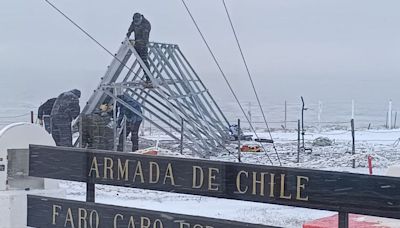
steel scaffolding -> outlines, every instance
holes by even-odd
[[[225,144],[229,139],[229,123],[214,99],[177,45],[160,43],[149,43],[149,69],[144,63],[134,48],[134,40],[125,39],[105,74],[102,78],[101,82],[88,101],[82,113],[89,114],[109,97],[141,116],[173,139],[180,141],[183,128],[183,144],[195,153],[205,158],[211,153],[223,150]],[[115,90],[123,91],[142,104],[143,114],[138,112],[116,96]],[[151,80],[153,86],[148,86],[144,81],[146,73]]]

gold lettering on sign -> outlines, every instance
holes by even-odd
[[[100,178],[98,167],[98,164],[96,156],[94,156],[92,160],[90,171],[89,170],[89,175],[87,176],[92,176],[92,171],[95,171],[96,175],[96,178]]]
[[[78,227],[81,228],[87,228],[87,213],[86,209],[82,208],[78,208],[78,223],[79,221]],[[83,222],[83,227],[82,225]]]
[[[129,162],[128,158],[125,162],[123,166],[122,163],[120,159],[118,157],[118,180],[125,179],[125,181],[128,181],[129,173]]]
[[[62,207],[58,205],[53,205],[53,209],[52,224],[55,225],[56,225],[56,218],[59,214],[60,213],[56,210],[58,209],[62,209]]]
[[[142,166],[140,161],[138,161],[136,167],[135,173],[133,178],[133,182],[135,182],[136,178],[136,176],[140,176],[141,183],[144,183],[144,178],[143,173]]]
[[[219,173],[219,169],[217,168],[209,168],[209,171],[208,190],[213,191],[218,191],[219,189],[219,184],[213,182],[216,180],[216,175],[212,173],[214,172]]]
[[[171,183],[171,184],[175,186],[175,182],[173,172],[171,163],[168,163],[167,169],[166,170],[165,177],[163,183],[164,184],[166,184],[166,179],[169,178]]]
[[[243,191],[241,188],[241,175],[243,174],[248,178],[249,175],[247,171],[242,170],[240,171],[239,171],[237,175],[236,182],[237,191],[241,194],[245,194],[247,192],[248,188],[248,187],[247,185]]]
[[[135,228],[135,221],[133,216],[130,216],[128,227],[129,228]]]
[[[89,220],[90,218],[89,224],[91,228],[98,228],[99,226],[99,216],[97,211],[95,210],[91,211],[91,212],[89,216]],[[95,225],[93,225],[93,218],[95,215]]]
[[[270,174],[270,193],[269,197],[274,197],[274,192],[275,178],[275,174],[271,173]]]
[[[285,174],[281,174],[281,178],[280,179],[281,183],[280,194],[280,198],[285,199],[291,199],[291,194],[287,195],[285,195]]]
[[[264,196],[265,176],[265,175],[269,173],[263,172],[262,171],[261,176],[260,180],[257,180],[257,172],[253,172],[253,184],[252,193],[253,195],[257,195],[257,184],[261,185],[260,186],[260,195],[263,196]]]
[[[159,181],[160,175],[160,170],[159,165],[155,162],[150,162],[149,165],[150,163],[149,172],[149,183],[157,183]],[[155,168],[155,174],[156,172],[155,180],[153,176],[154,171]]]
[[[146,217],[141,217],[141,228],[149,228],[151,224],[150,219]]]
[[[104,168],[103,179],[108,179],[108,172],[111,180],[112,178],[113,180],[113,162],[112,158],[106,157],[104,157]]]
[[[65,221],[64,226],[64,227],[68,227],[67,226],[68,221],[70,223],[70,227],[73,228],[75,227],[74,224],[72,213],[71,209],[69,208],[68,208]]]
[[[163,228],[163,224],[161,220],[157,219],[154,221],[153,228]]]
[[[192,179],[192,188],[199,189],[203,186],[204,178],[204,174],[202,168],[199,166],[193,166],[192,168],[193,172]],[[199,173],[199,180],[197,177]]]
[[[190,228],[190,223],[187,223],[181,220],[176,220],[173,222],[178,223],[179,223],[179,228]]]
[[[308,196],[304,197],[300,196],[302,195],[300,191],[305,189],[305,184],[301,182],[303,181],[301,180],[305,180],[307,183],[309,180],[309,178],[305,176],[297,176],[297,184],[296,199],[299,200],[304,201],[308,201]]]
[[[120,214],[116,214],[114,217],[113,224],[114,224],[114,228],[118,228],[118,226],[117,221],[119,217],[122,221],[124,217],[124,216]]]

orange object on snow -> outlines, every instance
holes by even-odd
[[[262,152],[262,150],[260,146],[258,145],[243,145],[241,148],[241,152]]]

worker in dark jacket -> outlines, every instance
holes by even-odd
[[[51,112],[51,116],[52,136],[55,141],[57,146],[61,146],[72,147],[72,138],[71,123],[74,119],[78,117],[80,113],[79,99],[81,95],[80,91],[76,89],[70,91],[62,93],[57,98],[54,104]]]
[[[127,138],[126,137],[130,134],[131,134],[132,147],[132,151],[134,151],[138,150],[138,141],[139,137],[138,136],[139,130],[142,120],[141,113],[142,115],[141,105],[135,100],[129,96],[125,94],[123,95],[119,95],[118,98],[119,98],[125,102],[133,109],[137,112],[136,113],[125,106],[119,103],[117,104],[117,108],[119,108],[118,121],[118,125],[120,126],[123,119],[125,116],[126,124],[126,135],[123,135],[123,130],[119,138],[119,142],[117,150],[119,151],[123,151],[123,147],[126,145],[123,145],[123,137]]]
[[[114,135],[111,115],[112,107],[106,104],[103,104],[92,114],[87,115],[82,118],[83,123],[82,124],[82,142],[83,148],[95,149],[108,150],[112,150],[114,145],[114,141],[113,139]]]
[[[143,61],[144,63],[147,67],[149,70],[148,53],[148,48],[147,46],[149,42],[149,36],[151,28],[151,24],[150,23],[143,15],[139,13],[135,13],[133,16],[133,20],[128,30],[128,31],[127,35],[128,39],[131,35],[133,31],[135,35],[135,42],[134,47],[140,57]],[[146,77],[146,82],[149,83],[151,82],[149,77],[148,77],[147,73],[145,73]]]
[[[49,99],[38,108],[38,117],[39,123],[42,127],[44,122],[44,124],[45,130],[50,133],[51,133],[50,118],[51,112],[54,104],[56,100],[56,98],[53,98]]]

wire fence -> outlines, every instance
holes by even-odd
[[[311,138],[318,136],[333,137],[342,136],[346,137],[346,140],[351,140],[351,130],[350,119],[354,115],[355,123],[355,131],[366,131],[368,134],[377,136],[361,141],[379,142],[377,141],[388,142],[392,141],[395,142],[398,138],[396,133],[400,133],[400,124],[397,118],[397,114],[400,107],[394,102],[378,104],[370,102],[359,103],[350,101],[348,102],[317,102],[306,104],[303,118],[307,136]],[[301,113],[302,107],[301,103],[292,103],[283,101],[281,104],[263,105],[266,112],[268,122],[274,132],[286,131],[291,132],[297,131],[298,120],[301,120]],[[0,128],[16,122],[31,122],[31,112],[26,109],[5,110],[0,113]],[[265,125],[263,118],[256,103],[246,101],[241,103],[245,109],[250,120],[257,130],[257,132],[266,132]],[[221,108],[232,125],[237,123],[237,119],[241,119],[241,125],[244,130],[250,130],[241,111],[236,109],[234,103],[222,103]],[[145,134],[152,135],[161,133],[153,124],[145,120],[141,127],[141,135]],[[162,126],[163,124],[151,116],[147,116],[153,121]],[[384,135],[390,135],[393,138],[387,139]],[[382,131],[382,129],[392,129],[389,131]],[[36,120],[37,114],[35,111],[34,118]],[[297,141],[297,139],[290,139],[289,141]],[[391,110],[391,117],[389,117],[389,110]],[[286,141],[278,139],[277,141]]]

